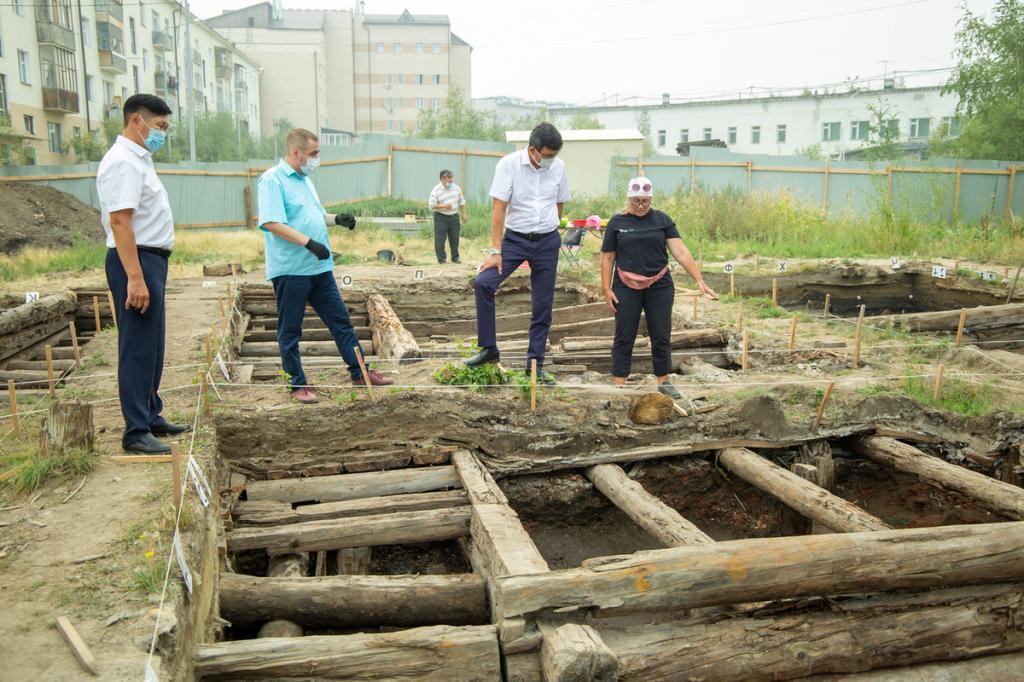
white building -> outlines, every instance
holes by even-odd
[[[527,117],[532,117],[544,110],[564,109],[573,106],[565,102],[554,102],[530,100],[525,100],[518,98],[501,96],[473,99],[473,109],[493,115],[497,123],[504,125],[512,125]]]

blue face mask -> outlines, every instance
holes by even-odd
[[[145,141],[145,146],[153,153],[158,152],[164,145],[166,138],[166,133],[158,129],[151,129]]]

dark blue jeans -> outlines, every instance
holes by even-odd
[[[292,389],[307,385],[307,380],[302,368],[299,346],[302,335],[302,325],[307,302],[311,305],[329,330],[353,380],[360,378],[361,374],[354,348],[360,347],[346,307],[337,286],[332,271],[315,275],[282,275],[272,279],[278,311],[278,340],[283,369],[289,376]]]
[[[527,358],[527,368],[531,360],[536,359],[538,368],[543,365],[548,332],[551,325],[553,303],[561,238],[556,228],[535,241],[511,231],[506,231],[502,243],[502,266],[500,274],[495,267],[481,272],[474,281],[477,318],[477,343],[481,348],[496,347],[495,294],[502,283],[525,261],[529,261],[531,272],[531,293],[532,309]]]
[[[145,315],[134,309],[126,310],[128,277],[116,249],[108,249],[105,266],[108,285],[113,295],[118,334],[118,387],[120,403],[125,423],[122,444],[129,445],[165,421],[160,415],[163,405],[158,393],[162,375],[165,345],[165,289],[168,270],[168,260],[162,256],[151,252],[139,251],[139,258],[150,299],[149,307]]]

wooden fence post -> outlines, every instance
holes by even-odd
[[[7,384],[9,398],[11,419],[15,436],[20,436],[21,431],[20,426],[20,419],[15,388],[15,383],[12,379],[8,379]]]

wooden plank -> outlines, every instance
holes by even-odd
[[[222,572],[219,584],[219,600],[222,616],[233,623],[250,623],[276,619],[286,619],[308,627],[354,627],[415,626],[437,624],[460,625],[485,624],[488,618],[484,583],[478,575],[344,575],[302,578],[265,578]]]
[[[388,680],[403,682],[493,682],[501,678],[496,631],[493,625],[455,627],[439,625],[385,633],[363,633],[348,635],[324,635],[288,638],[231,641],[196,646],[193,661],[194,674],[205,680],[297,677],[305,679],[344,679],[356,682]]]
[[[998,655],[987,655],[988,652],[978,652],[986,655],[965,660],[894,667],[860,674],[824,675],[815,677],[814,682],[894,682],[975,682],[993,680],[1014,680],[1024,668],[1024,651]]]
[[[682,609],[776,599],[858,592],[960,585],[975,582],[995,582],[1024,579],[1024,521],[921,529],[739,540],[705,545],[640,552],[626,557],[609,557],[584,568],[559,570],[541,574],[498,577],[495,592],[495,611],[502,617],[510,618],[556,608],[564,611],[593,608],[627,611]]]
[[[618,659],[591,626],[569,623],[545,632],[540,657],[542,674],[546,682],[573,682],[580,681],[613,682],[617,679]]]
[[[476,334],[476,318],[471,319],[431,322],[405,321],[405,325],[416,337],[428,337],[433,335],[464,336]],[[554,308],[552,312],[552,324],[565,324],[607,317],[608,310],[604,302],[586,304]],[[527,312],[517,314],[496,316],[495,320],[497,333],[502,333],[527,331],[533,314]]]
[[[113,455],[109,457],[112,462],[123,464],[150,463],[169,463],[173,461],[173,456],[169,454],[163,455]]]
[[[400,512],[409,512],[465,506],[470,502],[464,490],[447,491],[393,495],[297,506],[293,509],[291,503],[276,501],[240,501],[234,505],[232,512],[236,525],[272,525]]]
[[[807,518],[817,521],[836,532],[853,532],[887,530],[890,526],[852,503],[834,495],[813,483],[775,464],[746,448],[731,448],[720,451],[718,461],[730,471],[757,488],[775,497]]]
[[[508,500],[500,488],[476,457],[466,450],[460,450],[452,453],[451,458],[471,504],[508,504]]]
[[[340,501],[379,496],[433,491],[450,487],[460,487],[461,483],[453,465],[373,472],[345,474],[307,478],[269,481],[250,481],[247,487],[248,500],[275,500],[289,502],[317,501],[321,502]]]
[[[335,357],[340,358],[340,354],[336,345],[333,341],[301,341],[300,346],[300,355],[314,357]],[[277,342],[242,342],[239,353],[240,357],[280,357],[280,351]],[[368,355],[375,352],[372,341],[368,342],[364,340],[360,344]]]
[[[271,526],[241,527],[226,532],[227,547],[230,552],[250,549],[265,549],[272,554],[305,551],[336,550],[341,548],[416,543],[455,539],[469,535],[471,514],[468,507],[382,514]]]
[[[629,478],[619,465],[605,464],[586,469],[584,473],[597,489],[607,497],[641,528],[661,543],[669,547],[675,547],[699,544],[714,543],[713,539],[684,517],[677,511],[646,491],[641,484]]]
[[[277,334],[276,327],[272,329],[262,330],[252,330],[246,333],[244,338],[244,342],[249,343],[277,343]],[[303,329],[302,338],[304,342],[333,342],[333,338],[329,330],[325,328]],[[363,341],[372,339],[372,331],[369,327],[361,326],[359,327],[354,327],[357,339]]]
[[[89,648],[70,621],[66,616],[59,616],[56,620],[56,625],[59,631],[80,664],[86,671],[95,676],[99,674],[94,656]]]
[[[952,331],[958,327],[960,319],[960,309],[948,311],[927,312],[867,317],[864,322],[874,326],[888,326],[899,327],[913,331]],[[1000,305],[983,306],[967,309],[965,320],[966,327],[973,331],[1010,327],[1014,327],[1024,324],[1024,303],[1012,303]]]
[[[933,485],[962,494],[983,507],[1012,519],[1024,519],[1024,488],[1000,481],[929,455],[913,447],[890,438],[870,436],[856,440],[854,448],[857,452],[879,463],[905,473],[910,473]]]

